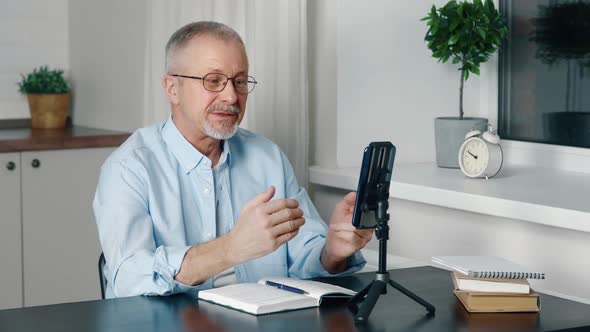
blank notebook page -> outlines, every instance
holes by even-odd
[[[270,305],[304,298],[307,296],[260,284],[236,284],[219,288],[207,290],[208,296],[211,300],[222,298],[230,299],[233,301],[237,301],[250,304],[256,304],[261,306],[266,305]]]

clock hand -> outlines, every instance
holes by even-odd
[[[467,153],[469,154],[476,159],[478,159],[478,156],[477,156],[473,154],[469,151],[467,149]]]

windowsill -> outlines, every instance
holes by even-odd
[[[433,163],[395,164],[390,190],[390,197],[489,215],[532,222],[562,228],[586,232],[590,232],[590,204],[588,200],[590,193],[590,175],[583,173],[544,168],[505,166],[496,177],[489,180],[465,178],[459,169],[449,169],[439,168]],[[328,168],[317,166],[310,166],[310,183],[348,190],[356,190],[359,173],[359,168]]]

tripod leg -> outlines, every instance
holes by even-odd
[[[348,303],[349,305],[354,304],[355,304],[362,301],[367,293],[368,293],[374,281],[370,282],[365,288],[356,294],[350,299]]]
[[[392,287],[396,289],[413,300],[425,307],[430,314],[431,312],[431,314],[435,312],[435,308],[434,306],[418,296],[399,284],[390,279],[389,283]]]
[[[373,309],[379,297],[383,292],[387,284],[380,280],[374,280],[371,286],[364,301],[360,304],[359,309],[355,317],[355,321],[359,323],[365,322]]]

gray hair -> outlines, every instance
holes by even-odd
[[[165,54],[165,70],[168,71],[173,58],[176,51],[183,48],[193,37],[207,35],[223,41],[234,41],[239,43],[245,51],[245,46],[243,41],[239,34],[232,28],[224,24],[211,21],[200,21],[196,22],[190,23],[182,27],[172,34],[166,45]]]

